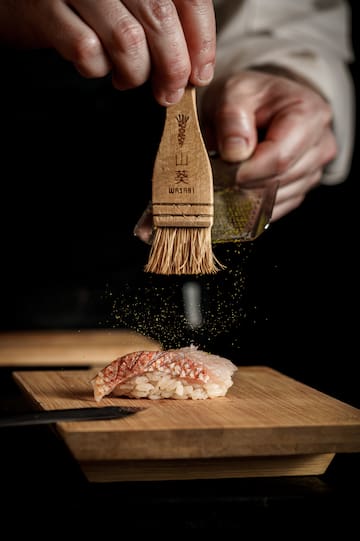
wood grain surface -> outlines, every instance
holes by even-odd
[[[20,331],[0,332],[0,366],[16,367],[27,366],[94,366],[101,365],[129,352],[146,349],[153,350],[162,349],[156,341],[133,331],[124,329],[88,329],[71,331],[57,330]]]
[[[273,475],[300,475],[320,473],[325,470],[335,452],[360,452],[360,410],[307,386],[265,366],[249,367],[243,366],[236,371],[234,382],[226,397],[203,400],[164,400],[154,401],[106,397],[99,405],[115,405],[140,406],[146,409],[126,418],[108,421],[59,423],[56,428],[75,458],[79,461],[90,480],[118,480],[162,478],[175,478],[228,476]],[[84,407],[95,405],[90,380],[97,370],[40,371],[14,372],[14,378],[36,407],[46,409]],[[186,475],[183,470],[179,461],[185,461],[189,469]]]
[[[149,460],[145,461],[137,460],[107,461],[81,461],[81,467],[87,478],[93,482],[176,480],[209,479],[263,477],[285,476],[318,475],[324,473],[335,455],[325,454],[314,454],[283,456],[259,457],[234,457],[205,459]]]
[[[201,132],[197,113],[195,87],[190,86],[185,89],[184,95],[180,102],[167,108],[164,128],[154,165],[152,184],[152,208],[154,225],[158,227],[210,227],[213,222],[213,179],[211,165]]]

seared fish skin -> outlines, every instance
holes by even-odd
[[[187,347],[162,351],[138,351],[127,354],[114,360],[102,369],[98,373],[91,381],[93,388],[95,401],[99,402],[103,397],[111,394],[115,396],[127,396],[133,398],[142,398],[159,399],[163,398],[186,399],[204,399],[225,396],[229,388],[233,384],[232,377],[238,367],[228,359],[199,350],[194,345]]]

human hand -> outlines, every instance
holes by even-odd
[[[165,106],[179,101],[188,82],[198,86],[203,86],[209,83],[212,77],[215,58],[215,20],[213,2],[208,0],[33,0],[0,0],[0,42],[23,48],[54,48],[66,59],[73,63],[82,76],[92,78],[106,76],[111,70],[114,87],[122,90],[140,86],[151,77],[155,97],[159,103]]]
[[[335,137],[331,127],[332,113],[330,106],[317,91],[304,84],[285,77],[258,71],[245,71],[226,80],[208,88],[204,97],[205,135],[209,149],[218,151],[224,160],[232,162],[241,162],[237,171],[235,186],[252,188],[262,187],[269,182],[278,182],[279,184],[271,220],[275,221],[299,206],[309,191],[320,183],[324,167],[336,157],[337,149]]]

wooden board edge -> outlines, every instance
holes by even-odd
[[[131,329],[122,328],[116,329],[106,329],[93,328],[89,329],[64,330],[60,329],[25,330],[5,331],[0,332],[0,368],[13,369],[39,369],[43,368],[48,369],[100,367],[104,366],[117,357],[135,350],[142,349],[156,350],[161,349],[161,344],[155,339]]]
[[[272,457],[238,457],[224,459],[152,460],[86,461],[80,462],[80,466],[88,481],[100,483],[107,482],[150,481],[237,478],[274,477],[320,475],[326,471],[336,453],[322,453],[320,454],[276,456]]]

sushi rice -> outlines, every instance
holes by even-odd
[[[237,368],[231,361],[225,358],[202,351],[192,345],[188,347],[163,351],[139,351],[127,354],[113,361],[102,369],[91,381],[94,392],[94,398],[98,403],[105,395],[124,396],[132,398],[165,399],[188,399],[199,400],[224,396],[233,383],[232,377]]]

